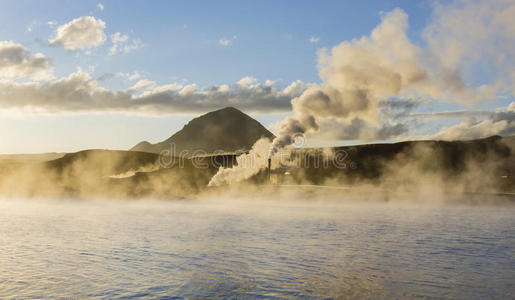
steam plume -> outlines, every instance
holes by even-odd
[[[292,101],[293,116],[282,121],[279,125],[278,136],[273,142],[268,156],[273,156],[279,149],[292,143],[294,134],[318,131],[320,123],[328,119],[333,119],[333,123],[349,124],[351,120],[360,119],[363,126],[382,130],[380,104],[392,97],[419,97],[462,102],[495,98],[498,93],[511,89],[515,77],[506,75],[513,66],[514,47],[507,47],[507,54],[500,57],[498,52],[481,50],[484,43],[507,45],[513,45],[514,31],[505,29],[514,22],[506,18],[506,12],[515,12],[515,4],[500,0],[488,4],[488,9],[477,9],[485,6],[479,1],[458,1],[448,4],[448,10],[440,4],[434,11],[431,23],[425,29],[423,37],[428,45],[426,49],[421,48],[410,41],[406,33],[408,26],[408,15],[398,8],[384,15],[380,24],[367,36],[348,42],[346,41],[332,48],[330,52],[324,49],[319,54],[319,74],[323,82],[318,85],[313,85]],[[491,64],[489,68],[492,83],[475,87],[466,85],[462,74],[476,71],[481,62],[500,61],[504,63]],[[470,18],[472,12],[482,14],[482,19]],[[471,56],[468,52],[475,52],[477,48],[482,56]],[[385,122],[391,128],[400,128],[398,125]],[[486,20],[494,20],[492,27]],[[347,136],[361,136],[347,132]],[[481,32],[480,36],[475,37],[474,32]],[[463,26],[469,23],[474,26]],[[444,49],[436,46],[441,45]]]
[[[378,102],[391,96],[399,95],[403,90],[427,80],[428,74],[419,63],[419,58],[420,49],[412,44],[407,37],[405,32],[407,28],[407,16],[401,9],[396,9],[384,17],[381,23],[372,32],[370,36],[349,42],[344,42],[332,49],[330,54],[323,50],[319,55],[320,75],[323,80],[322,85],[315,85],[306,90],[302,95],[292,100],[294,116],[286,119],[281,123],[278,136],[273,142],[270,152],[271,157],[281,148],[292,143],[291,138],[293,134],[317,130],[320,119],[325,118],[349,119],[357,117],[371,123],[378,123]]]
[[[243,154],[237,157],[237,164],[231,168],[225,168],[221,167],[215,175],[211,179],[208,186],[219,186],[225,184],[232,184],[246,179],[258,173],[260,169],[264,168],[267,164],[267,160],[264,154],[265,154],[270,147],[270,140],[266,138],[262,138],[255,142],[248,154]]]
[[[398,8],[384,15],[380,23],[369,35],[350,41],[343,42],[330,50],[322,49],[319,53],[319,75],[322,80],[321,84],[309,86],[301,95],[291,100],[293,114],[279,123],[276,137],[269,148],[268,157],[272,157],[282,148],[292,144],[299,133],[314,133],[328,123],[339,128],[334,131],[338,136],[363,138],[388,137],[406,133],[408,128],[403,124],[385,121],[384,104],[391,98],[439,99],[445,101],[471,102],[479,100],[495,98],[498,93],[513,89],[514,78],[512,71],[514,64],[515,48],[511,47],[515,37],[515,31],[506,28],[513,28],[515,18],[507,18],[515,9],[513,2],[498,0],[486,5],[480,1],[455,1],[445,5],[438,5],[433,12],[432,21],[422,33],[428,47],[422,48],[412,43],[407,35],[408,17],[404,11]],[[477,86],[468,86],[462,74],[471,74],[492,60],[497,62],[486,67],[491,75],[487,80],[492,82]],[[232,177],[231,172],[242,174],[246,172],[239,167],[233,170],[225,169],[218,175]],[[490,45],[502,45],[506,53],[502,55],[489,46],[483,51],[485,42]],[[476,57],[469,53],[482,53]],[[481,14],[481,18],[473,18],[477,14]]]

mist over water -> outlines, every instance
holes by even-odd
[[[34,199],[30,200],[0,199],[0,298],[18,297],[25,298],[94,297],[113,298],[147,296],[155,298],[169,296],[192,297],[239,297],[292,298],[302,297],[373,298],[395,297],[400,298],[424,297],[449,298],[509,298],[515,290],[515,206],[454,206],[368,202],[361,204],[350,202],[263,201],[221,199],[172,201],[146,201],[52,200]]]

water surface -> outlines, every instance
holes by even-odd
[[[86,297],[115,298],[150,297],[154,298],[185,297],[340,298],[430,297],[441,298],[515,298],[515,209],[511,207],[432,206],[383,204],[318,203],[230,201],[101,201],[4,200],[0,199],[0,298],[39,298]]]

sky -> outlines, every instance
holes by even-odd
[[[135,1],[0,1],[0,153],[70,152],[86,149],[128,149],[143,140],[154,142],[162,141],[184,126],[191,118],[218,108],[234,106],[249,114],[276,133],[287,134],[293,119],[308,135],[314,146],[424,138],[458,139],[483,137],[494,134],[515,134],[514,74],[515,4],[511,1]],[[321,107],[311,95],[316,92],[328,97],[328,107]],[[357,90],[367,92],[368,98],[339,97]],[[383,82],[392,74],[401,78],[398,89],[391,89],[395,82]],[[307,118],[315,120],[316,127],[303,123]],[[411,79],[421,74],[423,79]]]

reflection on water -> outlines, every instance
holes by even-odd
[[[327,297],[351,298],[356,297],[424,297],[479,298],[484,297],[507,298],[515,292],[515,209],[508,207],[456,207],[422,208],[384,204],[353,205],[347,204],[284,203],[237,201],[190,202],[98,201],[0,200],[0,297],[102,297],[107,298],[130,297],[197,297],[262,296],[266,298]]]

